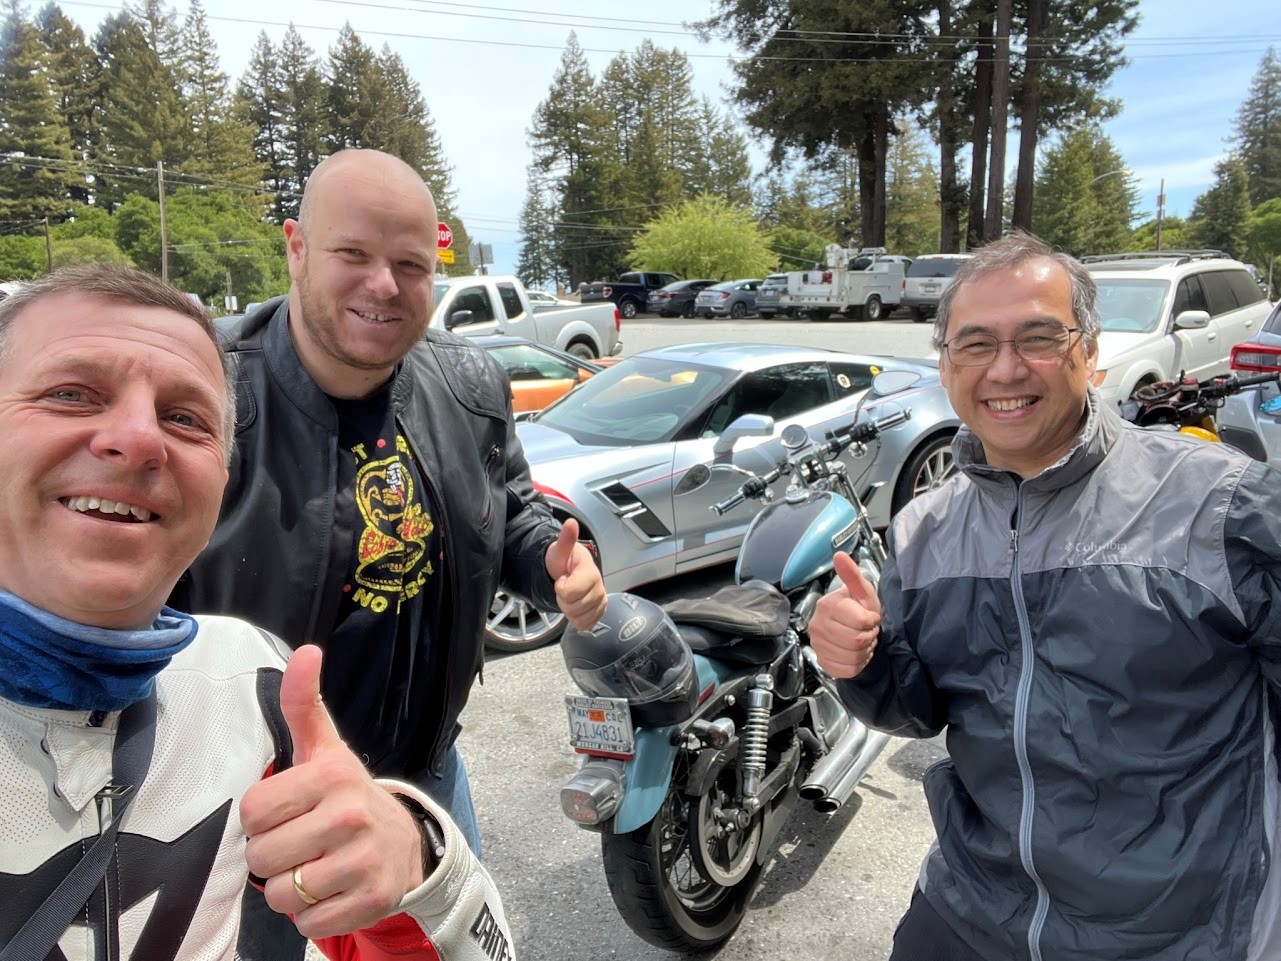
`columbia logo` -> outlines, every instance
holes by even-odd
[[[482,951],[493,961],[512,961],[513,955],[510,945],[505,934],[486,903],[476,918],[470,930],[471,935],[478,943]]]

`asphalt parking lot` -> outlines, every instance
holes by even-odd
[[[563,694],[573,691],[557,646],[529,653],[491,658],[465,712],[461,748],[468,765],[485,845],[485,861],[501,888],[519,959],[526,961],[565,961],[569,959],[670,959],[675,955],[645,944],[626,927],[612,903],[601,864],[599,836],[571,825],[559,809],[558,790],[580,765],[567,745]],[[906,906],[922,859],[934,837],[919,779],[927,766],[944,755],[942,742],[892,741],[848,804],[833,815],[819,815],[806,804],[798,808],[776,844],[744,925],[725,947],[711,956],[728,961],[877,961],[887,956],[895,924]],[[898,319],[876,322],[769,320],[667,320],[645,315],[623,324],[625,355],[662,344],[723,340],[810,344],[860,352],[928,357],[931,326]],[[724,567],[641,589],[657,599],[711,590],[731,574]]]

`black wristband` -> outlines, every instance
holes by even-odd
[[[421,843],[423,877],[425,881],[433,872],[445,855],[445,844],[442,831],[433,816],[421,806],[419,802],[408,796],[401,794],[392,795],[402,804],[418,825]]]

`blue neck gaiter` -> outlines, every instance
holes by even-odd
[[[193,617],[165,607],[150,628],[139,630],[113,630],[82,625],[50,614],[5,591],[0,591],[0,697],[30,707],[109,712],[119,711],[150,694],[156,674],[195,639],[198,625]]]

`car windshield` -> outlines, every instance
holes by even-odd
[[[1265,333],[1276,335],[1281,335],[1281,302],[1273,310],[1262,330]]]
[[[930,258],[926,257],[913,261],[906,271],[906,276],[916,278],[945,278],[954,276],[965,261],[960,258]]]
[[[649,357],[631,357],[590,379],[536,417],[539,423],[564,431],[580,443],[610,446],[623,446],[672,440],[687,417],[704,411],[725,384],[735,376],[734,371]]]
[[[1150,332],[1156,330],[1163,315],[1163,308],[1170,286],[1169,281],[1152,279],[1126,279],[1095,275],[1098,286],[1097,306],[1102,330],[1116,332]]]

